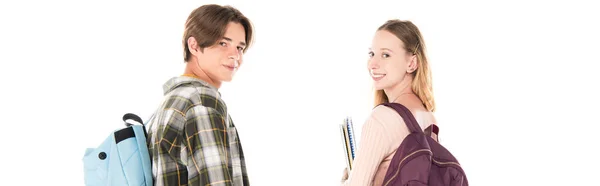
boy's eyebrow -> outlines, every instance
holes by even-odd
[[[227,37],[223,37],[223,39],[228,40],[226,41],[232,42],[233,40],[232,39]],[[242,41],[243,42],[238,43],[241,44],[239,45],[246,46],[246,43]]]

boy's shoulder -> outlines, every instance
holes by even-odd
[[[175,109],[184,113],[191,108],[195,106],[202,105],[202,106],[212,108],[223,114],[226,114],[226,106],[224,102],[221,98],[220,92],[215,88],[209,85],[205,82],[195,78],[185,77],[176,77],[165,84],[164,88],[165,90],[165,98],[163,106],[163,109]]]

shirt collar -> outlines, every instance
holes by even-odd
[[[163,94],[167,94],[168,93],[177,87],[178,87],[185,84],[197,84],[197,86],[202,86],[215,90],[220,95],[217,88],[216,88],[205,81],[204,81],[200,79],[191,77],[183,76],[178,76],[172,78],[165,83],[164,82],[163,89]]]

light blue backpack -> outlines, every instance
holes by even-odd
[[[105,186],[109,185],[120,186],[153,186],[153,181],[151,167],[151,162],[146,141],[147,137],[147,132],[141,118],[134,114],[128,113],[123,116],[123,121],[125,121],[126,128],[120,129],[110,134],[98,148],[87,148],[83,158],[84,170],[84,178],[86,186]],[[129,120],[134,120],[142,125],[134,125],[127,122]]]

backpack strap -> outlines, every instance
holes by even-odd
[[[416,120],[408,108],[407,109],[404,105],[397,103],[384,103],[381,105],[387,106],[392,108],[402,117],[404,121],[411,133],[423,133],[423,132],[418,124]]]
[[[411,133],[419,133],[423,132],[418,124],[418,123],[408,108],[407,109],[404,105],[397,103],[383,103],[382,105],[390,107],[394,109],[404,120]],[[424,131],[425,136],[431,136],[434,140],[439,142],[438,135],[439,131],[439,127],[434,124],[429,125]]]
[[[439,131],[439,127],[435,124],[431,124],[430,126],[426,128],[424,132],[427,136],[431,136],[435,141],[439,142],[438,135]]]

